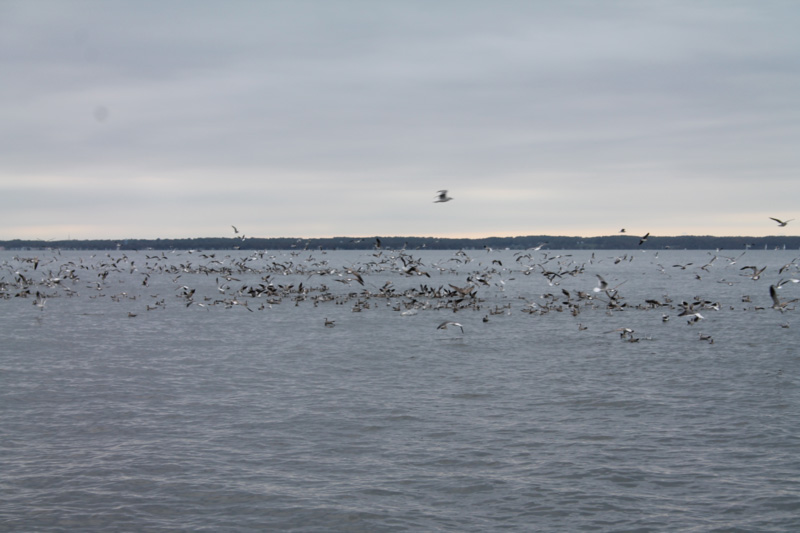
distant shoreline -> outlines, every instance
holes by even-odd
[[[66,250],[188,250],[192,249],[215,250],[373,250],[381,249],[392,250],[404,249],[411,250],[503,249],[526,250],[540,246],[544,249],[557,250],[656,250],[671,249],[716,250],[777,249],[800,250],[800,236],[732,237],[704,236],[650,236],[641,245],[639,236],[621,234],[612,236],[590,237],[573,237],[538,235],[513,237],[492,237],[475,239],[381,236],[371,237],[287,238],[225,238],[215,237],[172,239],[122,239],[54,240],[48,241],[24,239],[0,240],[0,249],[8,251],[57,249]]]

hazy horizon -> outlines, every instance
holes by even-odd
[[[532,234],[520,235],[491,235],[483,237],[448,237],[429,235],[339,235],[320,237],[297,235],[289,235],[269,237],[255,235],[246,237],[246,241],[257,240],[336,240],[345,239],[370,243],[377,239],[463,240],[512,239],[541,238],[564,239],[603,239],[623,237],[633,240],[639,240],[642,236],[625,233],[617,234],[591,236],[577,235]],[[46,242],[83,241],[137,241],[221,239],[242,242],[239,237],[222,235],[208,235],[204,236],[166,237],[157,237],[153,238],[132,236],[92,238],[38,239],[14,238],[0,239],[0,242],[25,241]],[[708,238],[731,239],[796,239],[800,236],[794,235],[783,235],[773,234],[760,236],[750,235],[684,235],[648,235],[646,240],[671,239],[704,239]]]

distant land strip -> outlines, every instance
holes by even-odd
[[[73,250],[194,250],[356,250],[397,249],[418,250],[501,249],[524,250],[539,247],[552,250],[651,250],[674,249],[701,250],[800,249],[800,236],[734,237],[704,236],[651,236],[640,245],[640,237],[632,235],[620,235],[593,237],[576,237],[533,235],[516,237],[458,238],[377,236],[373,237],[288,238],[223,238],[215,237],[168,239],[38,240],[26,240],[20,239],[0,241],[0,250],[39,250],[50,249]]]

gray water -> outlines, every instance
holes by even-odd
[[[382,251],[365,252],[156,252],[0,252],[0,531],[706,531],[800,531],[800,359],[797,349],[800,327],[794,307],[800,286],[789,280],[777,290],[784,309],[773,309],[768,286],[799,277],[795,252],[609,251]],[[679,316],[683,300],[704,319]],[[745,266],[767,267],[756,280]],[[609,291],[596,291],[598,274],[607,281]]]

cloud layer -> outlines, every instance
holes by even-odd
[[[739,235],[790,234],[792,227],[778,229],[766,217],[795,218],[800,164],[800,8],[792,3],[712,2],[347,2],[4,2],[0,7],[0,178],[1,238],[164,238],[226,235],[233,223],[252,236],[414,235],[461,236],[548,234],[593,236],[616,233],[623,226],[633,233]],[[432,203],[438,189],[449,189],[454,202]]]

